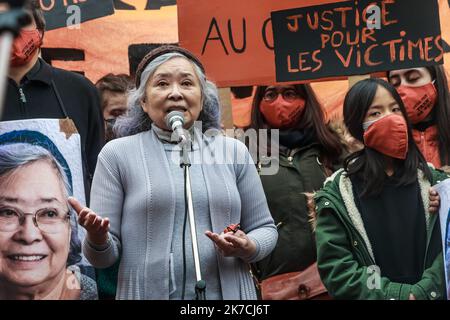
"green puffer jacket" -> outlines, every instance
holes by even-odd
[[[274,175],[260,175],[270,211],[278,229],[278,240],[275,248],[269,256],[252,266],[258,279],[262,280],[277,274],[303,270],[316,261],[316,250],[314,237],[308,215],[307,200],[304,192],[313,192],[321,188],[326,178],[325,170],[320,161],[321,157],[320,149],[316,143],[311,145],[289,151],[284,154],[280,152],[279,159],[279,172]]]
[[[418,176],[422,199],[425,208],[427,227],[427,242],[424,260],[424,272],[420,281],[413,285],[391,282],[387,277],[378,277],[374,270],[376,265],[369,240],[360,214],[354,201],[351,182],[343,170],[339,170],[325,182],[324,188],[315,195],[317,217],[316,218],[316,232],[317,258],[319,270],[322,280],[331,295],[339,299],[408,299],[411,292],[418,299],[444,299],[446,295],[443,264],[442,252],[432,254],[428,249],[433,232],[439,232],[439,221],[438,214],[430,214],[428,210],[429,202],[429,187],[449,177],[445,173],[432,169],[433,179],[431,184],[424,176],[422,171],[418,171]]]

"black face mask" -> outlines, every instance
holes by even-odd
[[[115,139],[115,136],[113,132],[113,128],[116,121],[116,118],[113,118],[109,119],[105,119],[105,138],[106,142]]]

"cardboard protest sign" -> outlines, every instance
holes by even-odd
[[[90,20],[113,14],[114,10],[112,0],[40,0],[41,9],[43,9],[46,22],[46,30],[51,30],[76,24]]]
[[[341,3],[307,7],[272,12],[272,22],[274,35],[276,66],[276,79],[281,82],[313,79],[345,75],[366,74],[393,69],[399,69],[443,63],[443,53],[439,17],[438,4],[436,0],[425,1],[419,0],[361,0],[357,2],[347,1]]]
[[[315,0],[296,1],[282,0],[278,1],[262,0],[248,0],[244,1],[232,0],[178,0],[178,11],[179,35],[180,45],[187,48],[199,56],[209,75],[220,87],[271,84],[275,83],[275,72],[272,29],[271,12],[280,10],[329,4],[337,4],[344,1],[321,1]],[[417,26],[423,25],[424,17],[417,9],[413,9]],[[443,33],[450,27],[446,20],[441,20]],[[448,11],[448,4],[446,0],[439,0],[440,10],[444,6]],[[436,12],[431,19],[437,23]],[[429,1],[423,1],[422,6],[428,5]],[[427,44],[435,46],[432,41]],[[415,7],[411,4],[407,4],[411,8]]]
[[[0,122],[0,152],[7,152],[1,156],[3,160],[10,151],[6,151],[9,146],[18,145],[18,149],[25,159],[35,156],[36,152],[33,146],[49,152],[50,156],[61,169],[65,178],[60,178],[67,195],[71,193],[85,206],[84,178],[83,178],[80,135],[76,132],[76,128],[71,119],[30,119],[28,120],[6,121]],[[86,232],[84,228],[77,225],[76,212],[72,212],[70,220],[71,229],[70,246],[68,264],[73,264],[69,272],[79,273],[92,279],[92,283],[95,289],[95,270],[81,253],[81,243],[85,236]],[[58,211],[57,205],[51,203],[53,198],[63,208],[60,210],[67,210],[67,199],[58,199],[60,194],[53,184],[40,180],[42,183],[39,189],[45,195],[47,200],[43,201],[38,195],[38,202],[35,198],[38,193],[35,189],[31,190],[20,189],[12,196],[22,199],[25,204],[32,200],[36,203],[44,202],[39,206],[52,206],[52,210]],[[11,165],[15,167],[15,171],[25,168],[21,161],[17,163],[10,163],[8,168],[0,168],[2,172],[9,170]],[[39,226],[42,232],[54,233],[45,230],[44,226]],[[31,177],[32,173],[28,173],[27,178],[36,180],[36,177]],[[21,201],[16,201],[19,206]]]
[[[270,13],[271,11],[298,7],[299,0],[248,0],[244,1],[238,0],[177,0],[178,12],[179,44],[197,55],[205,66],[208,75],[219,87],[248,85],[271,84],[275,82],[275,74],[272,29]],[[300,3],[307,6],[342,1],[340,0],[305,0]]]
[[[46,31],[42,53],[43,58],[54,66],[64,69],[81,73],[94,82],[110,72],[116,74],[122,73],[129,74],[135,69],[143,55],[151,48],[162,43],[178,43],[176,6],[174,0],[114,0],[115,10],[114,14],[82,23],[78,29],[62,28],[47,32]]]
[[[196,53],[205,65],[208,74],[220,87],[276,83],[272,30],[270,15],[271,11],[298,7],[299,0],[248,0],[244,1],[232,0],[178,0],[178,7],[173,0],[114,0],[115,14],[80,24],[80,29],[62,28],[45,33],[42,57],[54,66],[68,70],[80,72],[94,82],[107,73],[132,73],[139,60],[151,46],[163,43],[178,43],[178,31],[181,45]],[[347,90],[347,81],[334,81],[322,84],[318,82],[312,85],[317,87],[316,93],[326,109],[333,108],[340,109],[335,100]],[[450,11],[447,0],[439,0],[442,35],[445,42],[450,43]],[[233,110],[233,118],[239,127],[249,122],[251,99]],[[230,39],[229,24],[235,49],[242,51],[243,21],[246,27],[246,47],[242,53],[236,53],[231,45]],[[301,5],[310,6],[343,1],[315,0],[300,1]],[[219,31],[228,52],[227,56],[220,39],[217,31]],[[446,68],[450,75],[450,64],[446,63]],[[204,54],[201,52],[207,38]],[[177,6],[179,10],[177,25]]]

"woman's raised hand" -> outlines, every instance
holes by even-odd
[[[83,207],[78,200],[73,197],[69,197],[68,201],[73,208],[76,212],[78,216],[78,220],[79,224],[85,228],[87,232],[88,241],[93,244],[101,246],[107,243],[109,227],[109,219],[101,217],[87,207]]]

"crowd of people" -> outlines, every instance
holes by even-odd
[[[163,45],[150,51],[142,60],[133,79],[127,75],[108,74],[93,84],[81,75],[53,67],[39,57],[46,24],[38,0],[26,3],[32,22],[24,28],[14,42],[2,121],[46,118],[71,120],[80,134],[83,179],[86,193],[86,204],[74,197],[71,170],[51,140],[29,130],[0,135],[0,299],[153,299],[192,300],[198,298],[198,262],[206,288],[204,298],[212,300],[297,299],[447,299],[445,266],[438,212],[441,200],[432,186],[446,179],[450,160],[450,99],[447,78],[442,65],[389,71],[386,78],[370,78],[357,82],[347,92],[343,104],[342,122],[338,130],[329,121],[310,84],[283,85],[271,84],[256,87],[251,108],[251,123],[245,130],[268,131],[269,139],[257,143],[256,154],[249,144],[223,134],[220,119],[220,102],[216,86],[208,79],[203,63],[188,50],[175,45]],[[166,116],[173,111],[183,114],[183,128],[188,141],[180,142]],[[86,276],[77,264],[83,257],[96,269],[95,276]],[[186,173],[179,165],[185,163],[188,154],[192,203],[187,200]],[[195,229],[187,222],[190,207],[195,211]],[[277,166],[275,174],[264,174],[264,167]],[[85,238],[79,239],[78,227],[85,231]]]

